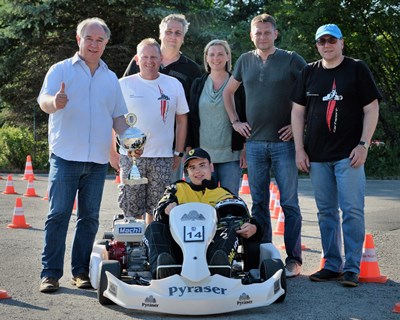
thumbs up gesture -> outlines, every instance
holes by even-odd
[[[55,94],[54,99],[54,106],[57,110],[65,108],[66,105],[68,101],[68,98],[66,94],[65,93],[65,83],[63,82],[61,82],[60,90]]]

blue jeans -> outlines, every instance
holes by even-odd
[[[99,164],[88,162],[78,162],[65,160],[52,154],[50,158],[49,187],[49,204],[50,210],[45,223],[44,242],[44,246],[42,254],[42,265],[41,278],[46,276],[58,279],[62,277],[63,273],[66,237],[69,223],[77,191],[78,191],[77,212],[77,218],[73,242],[71,262],[73,276],[77,276],[81,273],[89,271],[89,262],[93,244],[99,225],[99,212],[108,164]]]
[[[263,243],[268,243],[272,242],[272,231],[269,207],[269,201],[270,197],[269,186],[271,178],[270,173],[272,168],[280,193],[280,203],[285,216],[285,221],[284,240],[287,254],[286,263],[296,261],[300,264],[302,263],[301,242],[301,231],[302,217],[300,211],[298,200],[298,173],[295,161],[295,151],[293,141],[283,142],[249,141],[246,144],[246,157],[248,169],[248,173],[249,185],[253,203],[252,210],[252,214],[262,226],[264,228]]]
[[[213,163],[214,171],[212,175],[214,179],[217,183],[220,182],[220,186],[226,188],[231,191],[234,195],[238,196],[242,171],[240,165],[240,161],[230,161],[232,162],[220,163]]]
[[[364,210],[365,186],[365,179],[364,166],[356,168],[350,167],[350,158],[346,158],[339,161],[331,162],[311,162],[310,176],[315,195],[316,204],[318,209],[318,217],[322,246],[325,259],[326,259],[325,268],[335,272],[348,271],[354,272],[358,274],[360,270],[360,264],[365,233]],[[345,263],[343,268],[342,249],[342,232],[343,230],[343,234],[345,257]],[[342,228],[340,222],[339,207],[342,212]]]

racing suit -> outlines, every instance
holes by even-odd
[[[202,185],[196,185],[180,180],[166,188],[164,195],[157,206],[154,211],[154,220],[146,229],[144,239],[145,244],[148,246],[150,267],[153,277],[156,272],[158,255],[164,252],[168,253],[175,259],[178,264],[181,264],[183,260],[182,252],[180,248],[173,238],[169,229],[169,217],[165,212],[165,208],[171,203],[183,204],[193,202],[199,202],[208,204],[214,207],[219,201],[235,197],[231,192],[222,187],[218,187],[216,183],[212,180],[204,180]],[[239,243],[235,228],[228,227],[218,227],[213,240],[208,248],[207,255],[208,262],[217,250],[223,250],[228,256],[231,263]],[[261,227],[252,217],[249,222],[257,226],[257,232],[248,240],[252,241],[256,241],[260,239],[262,234]]]

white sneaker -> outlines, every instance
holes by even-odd
[[[285,267],[286,277],[289,278],[295,277],[299,275],[300,275],[301,271],[301,265],[300,265],[296,262],[289,262]]]

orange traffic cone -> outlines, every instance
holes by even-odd
[[[48,191],[47,189],[45,197],[42,198],[42,200],[48,200],[49,199],[48,196]]]
[[[29,154],[26,159],[26,163],[25,167],[24,176],[22,179],[23,180],[29,180],[29,177],[31,177],[35,180],[36,180],[34,176],[32,164],[31,157]]]
[[[311,249],[305,246],[307,245],[301,244],[301,249],[302,251],[309,250]],[[283,245],[280,245],[280,248],[284,250],[286,249],[286,248],[285,244],[281,244]],[[322,261],[322,259],[320,264],[321,266]],[[324,264],[325,262],[326,258],[325,260],[324,258]],[[321,269],[322,269],[324,265],[323,265]]]
[[[324,254],[322,250],[320,263],[319,270],[322,270],[324,267],[326,262],[326,258],[324,258]]]
[[[8,295],[7,291],[0,289],[0,299],[7,299],[12,297],[9,295]]]
[[[397,302],[392,310],[392,312],[396,313],[400,313],[400,302],[398,302],[398,304]]]
[[[29,179],[26,192],[23,196],[28,197],[38,197],[35,190],[33,180],[34,180],[33,176],[30,176]]]
[[[77,209],[77,205],[78,193],[77,193],[75,198],[73,207],[73,211],[76,211]]]
[[[18,194],[17,191],[16,193],[13,185],[12,177],[11,173],[9,176],[8,174],[6,185],[5,191],[1,192],[4,194]]]
[[[278,221],[276,228],[276,229],[273,233],[276,235],[284,235],[284,227],[285,219],[283,211],[281,210],[279,214]]]
[[[248,177],[247,174],[243,174],[242,183],[241,187],[240,194],[250,194],[250,190],[248,181]]]
[[[278,190],[276,185],[272,182],[271,181],[272,187],[270,187],[270,198],[269,209],[270,211],[274,210],[275,206],[275,202],[277,197]]]
[[[372,234],[366,234],[365,237],[363,252],[361,260],[359,279],[361,282],[387,283],[385,282],[389,279],[385,276],[381,276],[378,263],[373,240]]]
[[[117,174],[114,181],[115,184],[120,184],[121,182],[120,176],[121,175]]]
[[[22,202],[21,198],[16,198],[16,204],[14,210],[14,212],[11,224],[8,224],[7,228],[19,228],[26,229],[31,227],[31,225],[26,223],[25,217],[24,215],[24,211],[22,206]]]
[[[280,212],[283,211],[281,206],[280,205],[280,194],[279,189],[276,193],[276,198],[274,202],[274,207],[273,212],[271,216],[272,219],[278,219],[279,217]]]
[[[270,181],[269,186],[269,190],[271,191],[274,185],[274,182],[272,181]]]

